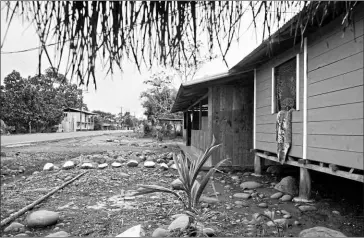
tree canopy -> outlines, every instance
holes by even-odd
[[[303,9],[292,23],[294,35],[303,35],[308,25],[321,25],[326,18],[336,16],[343,13],[343,25],[346,26],[352,23],[352,12],[358,2],[322,1],[318,2],[300,1],[159,1],[22,1],[13,2],[8,1],[6,5],[10,22],[16,12],[35,23],[42,47],[40,51],[40,58],[43,52],[54,67],[58,67],[63,57],[67,53],[67,72],[71,71],[71,75],[77,75],[81,84],[86,83],[92,78],[96,86],[95,70],[96,66],[95,60],[99,54],[106,60],[105,66],[109,68],[108,72],[113,72],[115,65],[122,69],[122,62],[125,57],[133,60],[139,69],[143,63],[150,68],[156,62],[174,67],[182,65],[184,61],[193,61],[197,66],[196,50],[188,50],[191,46],[197,49],[199,40],[207,38],[207,46],[211,54],[217,47],[224,60],[233,40],[238,40],[240,33],[240,28],[243,16],[250,14],[254,27],[263,28],[263,34],[270,35],[274,25],[284,19],[284,13],[292,8]],[[52,35],[56,39],[57,55],[59,62],[51,62],[47,49],[47,41]]]
[[[170,118],[174,118],[178,117],[178,114],[174,114],[170,113],[172,107],[176,97],[177,91],[171,84],[172,79],[171,76],[163,72],[158,73],[154,74],[147,80],[143,82],[149,85],[149,88],[141,93],[140,97],[143,99],[142,105],[145,110],[144,115],[146,115],[148,120],[149,120],[154,124],[158,117]]]
[[[14,71],[4,78],[4,85],[1,85],[1,93],[0,97],[1,113],[0,117],[8,126],[15,126],[17,132],[24,132],[32,129],[38,132],[49,130],[53,126],[59,124],[63,118],[63,109],[69,107],[80,108],[82,101],[82,91],[74,84],[69,84],[64,75],[55,72],[54,69],[47,69],[45,74],[39,75],[33,77],[23,78],[18,71]],[[84,103],[83,108],[88,108]]]

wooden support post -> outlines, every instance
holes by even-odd
[[[262,173],[262,168],[264,165],[264,159],[261,157],[256,154],[258,153],[255,153],[254,168],[254,173],[257,175],[261,175]]]
[[[309,170],[306,168],[301,167],[300,170],[300,176],[299,193],[299,197],[306,200],[309,200],[311,195],[311,180]]]
[[[199,130],[202,130],[202,103],[200,100],[199,105]]]

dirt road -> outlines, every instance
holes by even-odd
[[[18,144],[24,143],[22,144],[41,142],[57,140],[73,138],[77,138],[84,137],[101,135],[108,134],[118,134],[122,132],[128,132],[127,130],[121,131],[123,130],[112,130],[108,131],[85,131],[73,132],[51,133],[39,133],[33,134],[11,135],[1,135],[1,146],[6,146]]]

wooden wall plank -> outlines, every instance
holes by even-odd
[[[343,15],[340,16],[342,17],[339,17],[331,22],[326,26],[322,28],[321,28],[316,32],[315,33],[310,35],[309,38],[309,46],[312,46],[319,43],[326,38],[339,32],[343,33],[342,32],[343,30],[341,26],[342,24]],[[359,21],[363,19],[364,17],[363,13],[364,9],[364,5],[357,5],[355,9],[354,8],[353,18],[354,22]]]
[[[356,103],[336,106],[314,109],[308,109],[307,115],[308,117],[308,122],[311,121],[326,121],[324,120],[331,121],[336,120],[357,119],[362,119],[363,117],[363,102],[359,102],[361,103]],[[308,108],[309,108],[313,105],[308,104]]]
[[[308,97],[321,94],[323,93],[335,91],[344,89],[363,85],[364,78],[363,73],[363,68],[333,77],[325,80],[313,83],[308,85]]]
[[[346,151],[359,152],[363,152],[363,135],[359,136],[327,135],[309,135],[308,147],[319,148],[334,149]]]
[[[257,125],[257,132],[266,133],[275,133],[276,131],[276,124],[274,123],[269,123],[271,124],[267,124]],[[292,123],[292,132],[296,134],[302,134],[303,132],[303,123],[298,122],[296,123]]]
[[[276,143],[272,143],[268,142],[257,141],[257,148],[258,150],[262,150],[274,153],[277,153],[277,145]],[[293,146],[290,150],[289,155],[294,157],[298,157],[301,158],[302,156],[302,146]]]
[[[256,138],[260,141],[267,142],[276,143],[276,134],[274,133],[257,133]],[[292,145],[295,145],[302,146],[303,142],[303,135],[301,134],[297,134],[293,133],[292,136]]]
[[[357,87],[331,92],[319,95],[308,97],[307,101],[309,106],[308,111],[310,109],[326,107],[339,105],[363,102],[363,86],[357,86]]]
[[[308,46],[308,51],[309,49],[310,53],[308,56],[308,60],[318,57],[323,54],[335,48],[337,48],[351,41],[355,38],[359,37],[363,35],[363,19],[359,20],[354,23],[354,30],[356,31],[350,30],[346,30],[348,31],[344,32],[340,29],[333,34],[330,31],[330,34],[324,36],[319,40],[315,42],[317,43],[312,45],[312,44]]]
[[[321,68],[343,59],[351,56],[360,52],[363,52],[363,36],[361,36],[351,41],[346,43],[323,54],[310,60],[308,60],[308,67],[309,71],[313,71]],[[310,53],[307,54],[310,55]]]
[[[340,75],[349,72],[360,69],[363,69],[363,52],[356,54],[352,56],[341,60],[316,70],[312,71],[312,69],[308,68],[308,84],[309,84],[320,81]]]
[[[213,125],[212,130],[217,144],[222,143],[220,135],[220,88],[219,86],[214,86],[213,88],[212,86],[213,92],[212,96],[213,98],[213,103],[212,107],[213,111]],[[213,152],[212,157],[212,164],[216,164],[220,159],[220,148],[219,148]]]
[[[363,153],[344,151],[329,149],[308,147],[307,149],[307,153],[308,159],[321,162],[327,163],[331,163],[342,166],[359,169],[363,170]]]
[[[308,135],[363,135],[363,119],[356,119],[352,120],[348,120],[332,121],[308,122],[307,128],[307,131]]]

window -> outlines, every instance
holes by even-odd
[[[298,106],[299,104],[298,90],[299,88],[299,73],[298,75],[299,69],[298,65],[299,59],[299,55],[296,57],[291,59],[277,66],[272,69],[272,85],[275,87],[272,87],[272,95],[275,95],[272,98],[272,113],[276,113],[282,110],[288,110],[292,109],[299,110]]]

